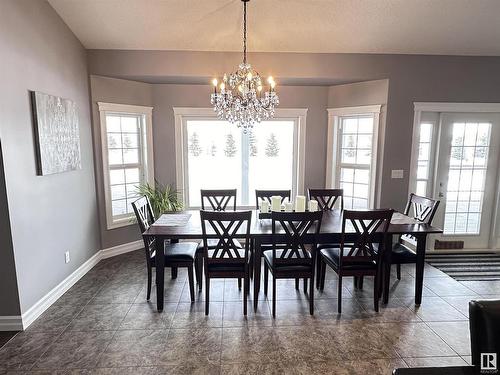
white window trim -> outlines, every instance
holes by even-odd
[[[136,115],[144,115],[145,121],[145,131],[146,143],[143,147],[146,158],[146,181],[151,184],[154,184],[154,162],[153,145],[152,122],[152,113],[153,107],[121,104],[101,102],[97,102],[99,110],[100,119],[101,135],[102,162],[106,215],[106,224],[108,230],[135,224],[131,220],[135,214],[131,214],[127,217],[118,219],[114,219],[112,213],[112,203],[109,176],[108,145],[107,140],[106,117],[106,113],[126,113]]]
[[[187,151],[184,146],[186,134],[186,121],[195,119],[199,120],[204,119],[208,119],[212,120],[217,119],[216,113],[210,108],[178,107],[174,107],[175,125],[175,146],[176,168],[176,185],[177,189],[181,194],[183,203],[187,208],[185,193],[188,185],[186,172],[184,162],[187,156]],[[297,158],[294,158],[294,178],[296,182],[297,190],[296,194],[304,194],[305,151],[306,137],[306,126],[307,108],[280,108],[275,110],[274,118],[283,119],[289,119],[295,121],[297,125],[297,136],[296,140],[298,144],[294,144],[294,150],[297,150]],[[240,208],[254,208],[254,205],[250,205]],[[259,124],[254,125],[259,127]]]
[[[379,137],[380,120],[380,116],[382,105],[369,105],[363,106],[332,108],[327,109],[328,113],[327,164],[325,188],[335,188],[338,183],[340,167],[339,146],[339,133],[340,119],[345,116],[366,115],[373,115],[374,119],[373,124],[372,157],[370,171],[370,180],[369,207],[376,207],[378,203],[376,201],[377,179],[377,169]]]

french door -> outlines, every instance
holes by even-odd
[[[434,196],[442,200],[434,222],[438,226],[444,229],[444,233],[438,239],[444,241],[463,241],[465,249],[487,249],[494,246],[494,216],[496,211],[498,182],[498,164],[500,140],[500,115],[491,113],[442,113],[438,145]]]

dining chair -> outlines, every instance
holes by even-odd
[[[159,244],[155,237],[143,236],[144,246],[145,251],[148,276],[147,295],[147,300],[150,299],[152,279],[152,270],[155,266],[155,258],[158,247],[162,247],[165,255],[165,267],[170,267],[174,269],[182,267],[186,267],[188,271],[188,276],[190,291],[191,302],[194,302],[194,288],[193,265],[196,269],[197,265],[194,260],[196,255],[198,244],[191,242],[183,242],[171,243],[163,240],[163,244]],[[142,234],[154,223],[155,219],[154,214],[149,200],[145,195],[132,203],[133,209]],[[197,278],[200,272],[196,272]]]
[[[266,200],[267,201],[271,204],[271,197],[274,196],[280,196],[281,198],[281,203],[283,203],[287,198],[290,202],[291,196],[291,190],[257,190],[256,188],[255,192],[256,198],[256,209],[259,209],[259,204],[262,200]]]
[[[317,201],[319,209],[323,211],[333,211],[335,208],[338,201],[338,205],[343,212],[343,189],[308,189],[308,198],[309,200],[313,199]],[[338,243],[318,243],[318,249],[339,247]],[[316,277],[316,287],[319,288],[320,277]],[[317,262],[317,273],[319,276],[320,268],[320,262]]]
[[[276,317],[276,281],[279,279],[310,279],[309,296],[310,315],[314,314],[314,286],[316,251],[316,237],[320,230],[323,211],[316,211],[314,212],[271,212],[272,224],[272,249],[263,251],[264,263],[264,292],[267,296],[268,280],[268,272],[272,274],[273,278],[272,315]]]
[[[320,250],[318,259],[320,263],[320,290],[324,291],[326,269],[326,265],[330,266],[338,275],[338,313],[341,313],[342,299],[342,283],[343,277],[361,278],[365,276],[374,276],[374,309],[378,312],[381,283],[383,249],[387,236],[387,231],[394,211],[390,209],[376,209],[374,210],[357,211],[343,210],[341,240],[339,248],[328,248]],[[354,231],[354,240],[346,241],[346,226],[349,226],[347,234],[351,237]]]
[[[200,189],[201,197],[201,210],[224,211],[231,210],[236,212],[237,193],[237,189]],[[203,280],[201,275],[203,268],[203,255],[202,257],[203,242],[200,242],[198,246],[198,254],[197,261],[199,264],[198,269],[200,274],[198,279]],[[217,239],[208,239],[208,247],[212,249],[216,247],[217,243]],[[235,243],[239,248],[243,248],[242,244],[236,239]],[[241,289],[242,283],[240,278],[238,284],[239,289]],[[202,281],[198,284],[200,292],[202,289]]]
[[[201,189],[201,206],[202,210],[207,210],[206,204],[208,203],[210,205],[210,209],[214,211],[225,211],[232,206],[232,210],[236,212],[236,205],[237,189]]]
[[[404,212],[404,214],[413,218],[423,223],[430,225],[438,208],[440,201],[411,193],[407,202]],[[396,263],[397,279],[401,281],[401,264],[412,264],[416,263],[416,253],[411,246],[416,246],[416,240],[412,235],[406,234],[402,234],[399,238],[397,243],[393,246],[390,259],[391,259],[391,265]]]
[[[313,199],[317,201],[319,209],[323,211],[330,211],[334,209],[337,202],[339,202],[340,210],[343,211],[343,189],[308,189],[308,198],[309,200]]]
[[[252,211],[229,212],[213,211],[202,211],[200,213],[203,238],[203,255],[206,281],[205,314],[209,315],[210,279],[215,278],[235,278],[244,280],[243,305],[244,315],[247,315],[247,298],[249,291],[249,271],[250,253],[249,246],[251,217]],[[244,248],[240,248],[237,244],[236,238],[245,238],[245,244]],[[216,244],[214,248],[208,246],[208,240],[215,236]]]

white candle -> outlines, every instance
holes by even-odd
[[[261,212],[264,213],[268,213],[269,211],[269,202],[267,200],[263,200],[261,203]]]
[[[309,206],[309,211],[317,211],[318,209],[318,202],[315,200],[309,200],[308,204]]]
[[[271,210],[273,211],[280,212],[281,210],[281,197],[279,196],[272,196],[271,199]]]
[[[297,195],[296,197],[295,204],[295,211],[298,212],[304,212],[305,210],[306,204],[306,200],[305,196],[301,195]]]
[[[293,203],[289,202],[286,202],[285,205],[285,211],[288,212],[292,212],[293,210]]]

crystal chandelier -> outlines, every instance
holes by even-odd
[[[276,84],[272,76],[267,78],[268,90],[264,86],[260,76],[247,61],[246,53],[247,45],[247,3],[251,0],[241,0],[244,5],[243,42],[243,61],[239,66],[237,71],[228,75],[224,74],[221,84],[216,78],[213,79],[214,93],[211,94],[211,102],[219,119],[226,120],[242,128],[244,133],[251,129],[255,123],[259,123],[263,120],[274,117],[275,107],[279,105],[279,98],[275,91]]]

